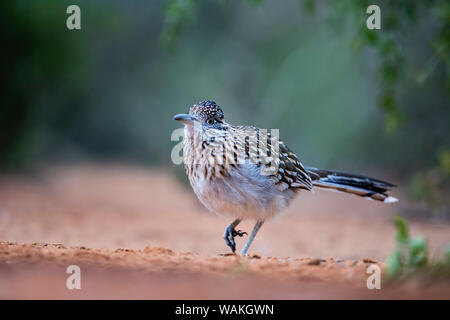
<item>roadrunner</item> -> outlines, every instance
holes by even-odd
[[[265,221],[281,212],[300,190],[312,191],[316,188],[338,191],[388,203],[398,201],[387,193],[394,185],[389,183],[363,176],[303,166],[295,154],[278,138],[276,130],[269,131],[250,126],[234,126],[225,122],[223,110],[213,101],[202,101],[190,108],[189,114],[178,114],[172,118],[184,124],[184,143],[183,154],[185,167],[191,186],[199,199],[209,210],[221,215],[235,218],[225,229],[224,240],[234,253],[236,249],[235,237],[248,234],[236,228],[243,219],[254,219],[256,223],[240,254],[246,254],[257,233]]]

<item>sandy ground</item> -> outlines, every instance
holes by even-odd
[[[450,298],[450,282],[423,283],[415,281],[399,284],[391,284],[383,280],[381,290],[368,290],[366,286],[366,267],[375,263],[383,269],[383,262],[394,247],[394,231],[390,221],[390,215],[414,208],[408,201],[390,205],[335,193],[321,192],[300,194],[283,216],[264,225],[246,257],[230,255],[221,236],[229,220],[211,215],[199,203],[190,189],[185,187],[168,172],[152,169],[118,166],[75,166],[43,170],[31,177],[0,176],[0,297],[12,299],[30,298],[49,299],[53,298],[74,299],[83,298],[184,299],[290,299],[307,298]],[[411,233],[425,235],[428,239],[432,255],[438,255],[450,241],[450,224],[442,222],[412,221]],[[80,266],[82,271],[82,290],[67,290],[66,285],[66,267],[73,264]],[[250,232],[252,221],[244,221],[238,228]],[[245,238],[237,238],[238,249],[243,245]],[[400,188],[395,195],[406,200]]]

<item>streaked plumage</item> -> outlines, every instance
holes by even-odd
[[[188,115],[178,115],[173,118],[185,124],[184,155],[185,168],[192,188],[202,203],[210,210],[218,214],[232,217],[236,219],[227,229],[224,236],[228,244],[235,251],[234,236],[241,234],[233,228],[243,219],[255,219],[258,223],[241,253],[245,253],[262,223],[285,209],[296,194],[301,190],[313,191],[314,187],[335,190],[386,202],[393,202],[397,199],[386,195],[390,188],[394,187],[392,184],[366,177],[326,170],[304,167],[293,152],[275,135],[268,131],[250,126],[233,126],[225,122],[223,111],[214,101],[202,101],[191,108]]]

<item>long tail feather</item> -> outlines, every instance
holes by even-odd
[[[310,176],[315,187],[343,192],[353,194],[370,199],[381,201],[388,203],[397,202],[397,199],[387,194],[391,188],[396,187],[396,186],[390,183],[368,177],[345,173],[334,171],[320,169],[309,167],[304,167]]]

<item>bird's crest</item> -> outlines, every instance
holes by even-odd
[[[222,110],[216,103],[216,102],[210,100],[206,100],[198,103],[191,107],[189,113],[191,115],[197,116],[201,118],[215,118],[215,119],[220,121],[224,119],[224,114]]]

